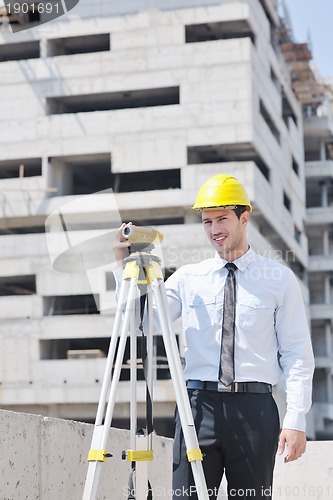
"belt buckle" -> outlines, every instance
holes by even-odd
[[[219,381],[217,385],[217,388],[218,392],[233,392],[232,386],[228,386],[226,387],[223,383]]]
[[[238,382],[233,382],[231,385],[231,392],[238,392],[239,388],[239,386]]]

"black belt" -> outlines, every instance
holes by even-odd
[[[267,383],[259,382],[234,382],[229,386],[224,386],[221,382],[217,382],[194,380],[190,380],[186,382],[187,389],[193,389],[210,391],[223,392],[229,392],[234,393],[238,392],[243,393],[272,393],[272,385]]]

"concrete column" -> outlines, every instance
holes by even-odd
[[[73,178],[71,169],[67,167],[65,163],[60,160],[53,160],[49,167],[49,180],[51,184],[50,188],[51,187],[57,189],[57,194],[61,196],[62,195],[67,195],[72,194],[72,182]]]
[[[40,42],[40,57],[42,58],[46,58],[48,54],[47,53],[47,38],[45,37],[41,37]]]
[[[59,193],[59,186],[55,186],[55,178],[52,164],[47,155],[43,155],[42,158],[42,174],[45,179],[46,192],[45,195],[47,197],[57,196]]]
[[[331,354],[332,342],[331,343],[332,332],[331,323],[329,320],[325,322],[325,355],[329,356],[330,358]]]
[[[321,206],[324,207],[328,207],[328,187],[326,182],[324,181],[321,185]]]
[[[42,175],[45,180],[45,184],[46,190],[45,195],[46,197],[50,196],[52,185],[52,178],[51,180],[50,170],[51,166],[49,162],[48,156],[44,154],[42,157]]]
[[[325,141],[321,141],[320,144],[320,161],[325,161],[326,159],[326,145]]]
[[[332,357],[333,355],[333,333],[332,322],[328,321],[327,321],[325,325],[325,331],[326,353],[330,360],[331,358],[331,363],[333,363]],[[332,368],[331,366],[331,370],[328,371],[327,382],[327,387],[328,403],[332,404],[333,402],[333,385]]]
[[[331,371],[328,371],[327,384],[327,401],[329,404],[333,404],[333,378],[331,374]]]
[[[323,250],[323,254],[324,256],[328,256],[329,254],[329,232],[326,228],[323,232],[322,239]]]
[[[42,176],[46,178],[47,179],[49,171],[49,169],[48,156],[44,154],[42,156]]]
[[[324,279],[324,296],[325,304],[330,304],[331,302],[331,293],[330,278],[329,274],[327,274]]]

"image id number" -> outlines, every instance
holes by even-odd
[[[17,2],[13,3],[5,3],[6,10],[8,15],[17,14],[37,13],[42,14],[46,13],[47,14],[59,14],[59,12],[62,12],[62,6],[58,3],[53,3],[49,2],[43,3],[44,2],[36,3],[27,3],[29,2],[22,3]]]

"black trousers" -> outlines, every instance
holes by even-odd
[[[203,467],[210,500],[216,500],[220,483],[225,471],[228,487],[228,499],[244,500],[249,498],[271,500],[273,473],[280,429],[279,418],[276,404],[271,394],[235,393],[223,393],[199,390],[188,390],[192,410],[200,447],[203,454]],[[176,408],[175,419],[176,427],[175,432],[173,456],[173,500],[197,500],[197,496],[190,464],[187,459],[185,445],[178,412]]]

